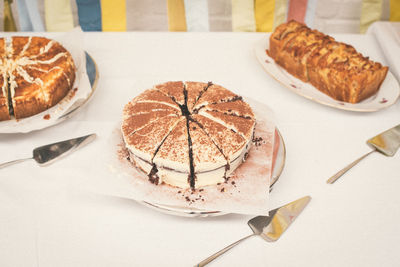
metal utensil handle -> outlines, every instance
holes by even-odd
[[[344,174],[350,169],[357,164],[363,159],[372,153],[376,151],[377,150],[373,150],[369,152],[351,163],[341,170],[327,180],[328,185],[329,184],[332,184]]]
[[[7,162],[3,163],[0,164],[0,168],[3,168],[8,166],[11,165],[22,162],[33,158],[23,158],[25,159],[20,159]]]
[[[212,255],[202,261],[196,265],[194,266],[197,267],[201,267],[206,265],[215,259],[229,250],[238,244],[246,239],[255,235],[256,234],[252,234],[250,235],[245,237],[235,242],[224,248]]]

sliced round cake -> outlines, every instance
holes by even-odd
[[[199,187],[221,183],[241,164],[251,146],[256,120],[251,107],[239,96],[221,86],[210,83],[173,81],[157,85],[136,97],[123,108],[123,121],[121,129],[124,141],[130,155],[130,160],[143,172],[149,177],[149,181],[155,184],[165,183],[177,187],[194,189]]]
[[[0,94],[0,120],[8,120],[13,116],[17,119],[28,117],[37,114],[55,105],[68,94],[74,83],[76,68],[71,55],[62,45],[55,41],[42,37],[26,37],[14,36],[7,43],[4,38],[0,38],[0,82],[2,88]]]

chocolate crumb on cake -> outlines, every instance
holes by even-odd
[[[241,163],[251,146],[256,120],[250,106],[239,96],[221,86],[211,83],[174,81],[157,85],[145,91],[128,103],[123,109],[123,121],[121,129],[124,141],[130,155],[130,159],[149,177],[149,181],[157,185],[163,183],[181,188],[189,188],[193,189],[209,185],[216,185],[225,182],[227,178]]]

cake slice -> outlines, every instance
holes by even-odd
[[[19,66],[14,69],[9,71],[8,73],[10,85],[10,94],[12,99],[13,113],[16,119],[28,117],[41,112],[48,108],[48,104],[41,88],[43,81],[38,78],[34,78],[27,73],[22,67]]]
[[[253,119],[248,119],[236,116],[227,115],[223,113],[214,111],[204,110],[200,110],[199,114],[204,116],[216,122],[221,124],[235,132],[239,134],[246,140],[250,140],[252,139],[255,125],[255,120]]]
[[[172,114],[179,114],[180,110],[170,106],[162,103],[150,102],[138,102],[132,101],[126,105],[123,112],[124,116],[128,116],[137,114],[153,112],[162,111],[167,111],[171,113]]]
[[[229,128],[224,125],[204,116],[198,114],[192,116],[193,120],[199,125],[216,145],[221,151],[226,159],[230,161],[238,157],[246,143],[246,141],[240,134],[236,133]]]
[[[26,72],[30,74],[33,77],[42,81],[41,88],[48,106],[49,108],[55,105],[65,97],[73,85],[75,80],[75,66],[71,56],[68,52],[62,45],[55,41],[51,41],[48,39],[40,37],[33,37],[29,46],[21,52],[23,58],[18,61],[21,67],[25,68]],[[38,44],[42,45],[42,47],[38,49]],[[22,59],[30,59],[28,60],[22,60]]]
[[[21,53],[26,50],[29,45],[30,45],[30,41],[32,38],[21,36],[13,36],[15,37],[11,37],[11,41],[8,47],[7,46],[7,51],[8,57],[12,59],[13,60],[15,60],[21,57]]]
[[[147,125],[162,119],[167,116],[172,117],[176,117],[176,114],[172,114],[168,111],[156,111],[154,112],[140,113],[132,115],[124,115],[124,119],[121,128],[122,132],[124,136],[129,136],[133,134],[137,131],[147,126]]]
[[[1,85],[0,94],[0,121],[7,120],[11,119],[10,118],[9,106],[8,99],[8,90],[7,77],[6,73],[3,68],[0,67],[0,87]],[[0,62],[1,65],[2,62]]]
[[[219,149],[226,159],[227,163],[223,177],[227,178],[242,162],[245,158],[251,146],[252,139],[245,139],[239,134],[234,132],[229,128],[213,120],[208,118],[201,115],[193,115],[193,119],[206,133],[213,142]]]
[[[9,97],[7,76],[6,65],[5,59],[6,59],[5,51],[6,49],[5,44],[5,40],[4,38],[0,38],[0,87],[1,85],[0,94],[0,121],[7,120],[11,119],[10,118],[9,105]]]
[[[175,127],[182,119],[177,116],[167,116],[148,124],[144,127],[138,130],[132,134],[127,136],[123,134],[124,141],[128,150],[130,154],[131,160],[135,163],[148,175],[150,175],[153,166],[152,161],[158,150],[165,140],[170,134]],[[152,180],[157,184],[158,182]]]
[[[237,95],[225,88],[219,85],[212,84],[212,85],[208,87],[207,91],[204,92],[198,100],[194,108],[193,112],[195,113],[204,106],[211,104],[219,103],[224,102],[232,102],[241,99],[241,97]]]
[[[192,112],[194,106],[202,95],[204,93],[205,93],[212,84],[213,83],[209,83],[197,82],[188,81],[186,82],[185,83],[185,89],[187,92],[187,107],[189,112]]]
[[[157,103],[170,106],[171,107],[180,111],[180,109],[177,103],[172,100],[172,99],[161,92],[155,89],[148,89],[136,97],[135,97],[133,101],[139,103]]]
[[[268,53],[271,57],[275,59],[280,53],[284,46],[287,42],[288,41],[295,36],[297,31],[300,29],[305,27],[305,25],[298,23],[294,21],[289,21],[288,23],[279,25],[271,35],[270,38],[270,43]]]
[[[227,115],[236,116],[249,119],[253,119],[256,117],[255,116],[250,106],[245,102],[241,100],[237,100],[239,101],[229,102],[225,102],[214,104],[210,104],[204,107],[204,110],[220,112]]]
[[[224,182],[225,173],[229,165],[221,150],[216,145],[206,133],[196,122],[189,120],[189,132],[191,141],[192,155],[192,160],[194,175],[194,182],[186,184],[188,188],[189,184],[193,188]]]
[[[46,59],[40,56],[44,56],[48,55],[49,51],[54,49],[55,46],[57,50],[58,43],[54,40],[51,40],[46,38],[40,37],[13,37],[13,41],[20,40],[23,42],[26,42],[23,49],[18,53],[18,51],[15,51],[16,54],[18,54],[18,57],[28,57],[32,59],[35,59],[40,58],[41,60]],[[64,52],[63,48],[62,51],[59,52]]]
[[[157,90],[161,92],[165,95],[171,98],[172,100],[180,105],[184,105],[185,103],[184,90],[184,83],[181,81],[172,81],[160,84],[159,84],[154,87]]]
[[[183,188],[188,188],[190,183],[191,175],[191,168],[189,152],[189,143],[186,117],[181,117],[180,121],[168,136],[159,148],[153,160],[155,167],[155,175],[160,182],[165,182],[165,183]]]

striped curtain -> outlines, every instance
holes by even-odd
[[[72,12],[72,5],[74,0],[17,0],[19,31],[70,31],[74,26],[74,16]],[[77,12],[79,24],[84,31],[126,31],[126,0],[76,0]],[[4,0],[4,31],[17,31],[16,25],[13,17],[11,5],[14,2],[11,0]],[[42,1],[44,5],[44,24],[40,15],[38,5],[38,1]]]
[[[208,0],[167,0],[168,27],[169,31],[209,31]]]
[[[232,25],[233,31],[244,31],[271,32],[279,25],[288,20],[294,19],[300,22],[306,23],[312,28],[313,20],[315,13],[316,0],[256,0],[252,1],[246,0],[232,0]]]
[[[79,24],[84,31],[126,31],[126,4],[125,0],[76,0],[78,12]],[[68,0],[56,0],[59,1],[70,1]]]
[[[360,32],[365,33],[368,28],[373,22],[378,21],[383,19],[383,12],[384,4],[389,4],[389,21],[400,21],[400,0],[386,0],[388,1],[380,0],[362,0],[362,6],[360,22]]]
[[[11,7],[12,1],[13,0],[4,0],[4,4],[3,9],[4,7],[3,13],[3,17],[4,31],[9,32],[13,31],[17,31],[17,30]]]
[[[231,0],[232,20],[232,31],[266,32],[270,32],[278,25],[284,22],[288,19],[294,19],[303,22],[313,23],[313,17],[315,13],[315,8],[316,0]],[[167,0],[168,18],[169,31],[207,31],[210,29],[208,4],[208,0]]]
[[[76,20],[84,31],[127,31],[127,4],[129,8],[129,21],[134,30],[143,30],[196,31],[227,31],[270,32],[283,22],[293,19],[306,23],[310,27],[314,27],[314,19],[316,12],[318,0],[154,0],[150,2],[138,0],[4,0],[3,18],[5,31],[67,31],[76,26]],[[400,21],[400,0],[358,0],[362,5],[360,12],[360,31],[365,32],[369,25],[375,21],[380,20]],[[16,26],[11,7],[18,9],[19,30]],[[44,16],[40,16],[39,7],[44,6]],[[146,8],[148,12],[143,13]]]
[[[38,31],[42,32],[45,31],[44,25],[38,9],[38,4],[37,0],[17,0],[18,16],[19,14],[18,18],[20,29],[20,31]]]

